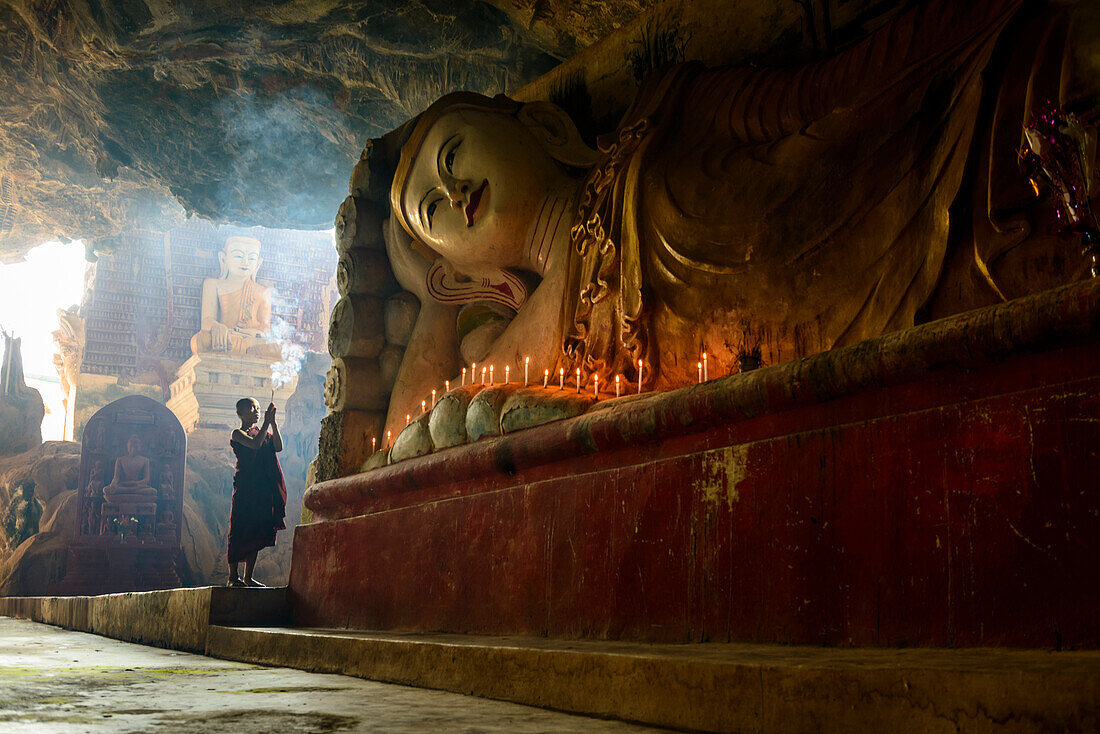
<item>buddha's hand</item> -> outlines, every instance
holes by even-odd
[[[428,297],[427,274],[433,263],[412,246],[412,239],[402,228],[395,217],[391,216],[383,227],[387,253],[393,271],[398,282],[404,289],[413,293],[423,304]]]
[[[215,351],[228,351],[229,347],[228,339],[230,331],[228,327],[219,321],[214,321],[211,326],[210,332],[211,336],[211,348]]]

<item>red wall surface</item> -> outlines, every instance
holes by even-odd
[[[1004,339],[1003,323],[1023,324],[1035,308],[961,320],[826,357],[830,365],[864,364],[862,378],[846,367],[845,390],[819,389],[824,399],[791,396],[818,389],[805,378],[823,365],[778,366],[791,390],[775,392],[777,373],[736,376],[316,486],[306,501],[323,520],[296,529],[290,588],[297,623],[314,626],[675,641],[749,641],[820,644],[1098,647],[1100,635],[1100,342],[1091,332],[1100,312],[1100,289],[1090,284],[1056,294],[1073,312],[1046,309],[1058,326],[1035,324]],[[865,364],[889,365],[899,347],[913,361],[923,354],[951,354],[899,378]]]

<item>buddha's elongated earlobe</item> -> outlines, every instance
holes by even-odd
[[[485,277],[465,279],[458,276],[447,262],[441,259],[430,267],[426,276],[428,294],[438,302],[452,305],[469,303],[477,301],[488,301],[501,304],[518,311],[528,296],[528,287],[519,277],[505,270],[498,270]]]
[[[578,168],[590,168],[601,160],[602,154],[587,146],[574,122],[562,108],[550,102],[533,102],[522,105],[516,116],[543,145],[549,155],[559,162]]]

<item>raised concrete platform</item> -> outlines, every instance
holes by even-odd
[[[290,623],[290,615],[284,588],[244,589],[217,587],[200,587],[158,591],[125,593],[94,596],[44,597],[0,597],[0,616],[18,617],[74,630],[93,633],[125,641],[203,654],[207,646],[207,634],[211,625],[277,625]]]
[[[0,732],[7,734],[134,734],[141,731],[174,734],[323,734],[377,734],[470,733],[489,734],[638,734],[655,730],[615,721],[600,721],[530,707],[454,694],[274,667],[263,667],[141,646],[21,620],[0,618]]]
[[[1013,731],[1094,731],[1100,728],[1100,652],[1049,652],[994,649],[840,649],[744,644],[669,645],[533,638],[398,634],[327,630],[213,627],[209,634],[207,654],[231,660],[350,675],[375,680],[462,693],[581,714],[680,729],[723,732],[972,732],[1001,728]]]
[[[1100,648],[1100,507],[1095,488],[1100,469],[1100,278],[759,370],[636,399],[629,403],[315,485],[304,497],[313,521],[296,527],[289,590],[297,624],[314,627],[679,642],[747,642],[847,646],[913,647]]]
[[[997,728],[1025,732],[1100,730],[1100,651],[1057,652],[996,649],[858,649],[745,644],[659,644],[537,638],[397,633],[288,628],[284,590],[204,588],[95,597],[0,598],[0,615],[21,617],[134,642],[206,654],[223,659],[355,677],[470,695],[584,715],[679,729],[726,732],[975,732]]]

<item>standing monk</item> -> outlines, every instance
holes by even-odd
[[[258,403],[249,397],[237,401],[236,412],[241,421],[241,428],[234,430],[230,441],[238,463],[233,482],[228,539],[229,586],[259,587],[264,585],[252,579],[257,555],[260,549],[276,545],[276,531],[284,528],[285,505],[287,496],[282,473],[276,454],[284,448],[275,418],[276,409],[273,403],[268,406],[261,428],[255,427],[259,417]],[[242,560],[245,565],[244,579],[239,576],[238,567]]]

